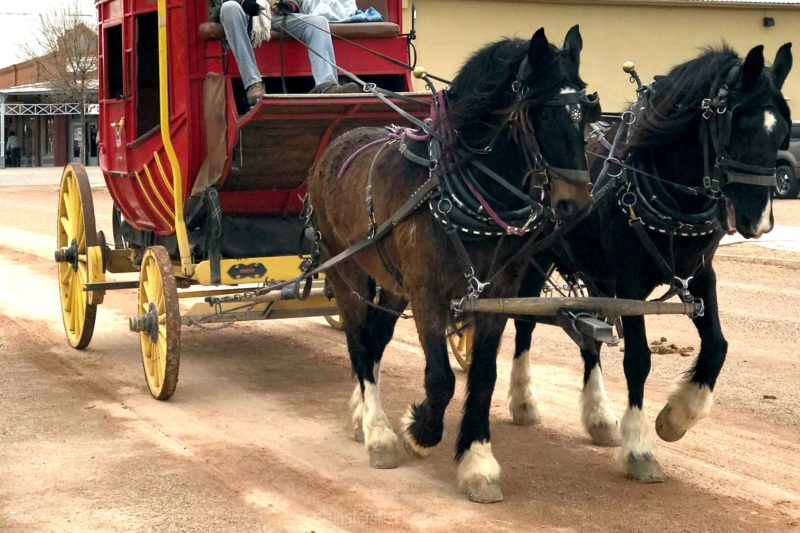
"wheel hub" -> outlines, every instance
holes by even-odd
[[[158,342],[158,313],[155,303],[151,302],[150,301],[148,310],[144,315],[132,316],[129,319],[129,327],[132,332],[138,332],[147,334],[153,342]]]
[[[78,256],[79,256],[77,239],[73,239],[69,247],[60,249],[55,251],[55,261],[59,263],[69,263],[74,271],[78,271]]]

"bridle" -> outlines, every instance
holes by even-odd
[[[733,183],[771,187],[776,187],[776,167],[759,166],[737,160],[730,156],[729,151],[733,114],[743,103],[738,103],[730,107],[728,100],[730,89],[740,72],[741,61],[732,66],[724,77],[720,77],[712,86],[708,97],[701,102],[702,119],[700,133],[703,144],[703,154],[704,166],[703,189],[706,194],[718,199],[724,187]],[[713,147],[715,158],[712,165],[710,153]]]
[[[482,156],[491,153],[502,134],[508,127],[511,131],[511,135],[522,151],[528,167],[526,178],[538,178],[537,185],[547,185],[552,178],[561,179],[578,184],[589,183],[590,177],[587,164],[587,170],[562,168],[549,164],[542,151],[528,112],[531,107],[555,107],[568,106],[573,123],[580,124],[582,117],[581,106],[593,109],[599,108],[599,101],[596,93],[587,96],[585,89],[574,92],[555,95],[541,103],[536,103],[536,98],[532,96],[533,91],[526,81],[531,71],[527,55],[520,63],[515,79],[510,86],[515,97],[514,101],[505,118],[492,136],[488,144],[482,148],[473,147],[456,131],[456,136],[459,146],[471,154]]]

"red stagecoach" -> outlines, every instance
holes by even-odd
[[[100,164],[114,204],[113,246],[95,229],[91,190],[83,167],[69,164],[63,171],[58,208],[57,252],[63,321],[70,346],[87,347],[93,332],[97,308],[106,290],[139,287],[139,310],[130,319],[130,329],[139,333],[146,380],[152,396],[165,400],[173,394],[178,376],[181,325],[336,314],[336,306],[321,281],[315,281],[307,298],[300,300],[294,290],[275,291],[253,300],[254,287],[268,280],[290,280],[298,276],[306,251],[301,243],[303,186],[309,170],[329,141],[342,132],[358,126],[388,124],[402,119],[373,95],[305,95],[313,85],[307,53],[303,45],[274,31],[272,40],[254,50],[269,94],[249,111],[235,61],[222,40],[206,40],[198,28],[208,20],[208,0],[98,0],[100,72]],[[331,32],[403,63],[408,62],[410,41],[402,31],[402,0],[358,0],[359,8],[376,7],[386,22],[331,24]],[[411,92],[409,70],[347,42],[333,38],[338,64],[367,82],[396,92]],[[429,95],[410,93],[413,98],[395,102],[416,116],[426,114]],[[225,294],[241,294],[240,302],[211,305],[202,298]],[[106,281],[105,273],[139,272],[137,281]],[[192,298],[194,303],[182,314],[178,301]],[[294,92],[281,94],[284,85]]]

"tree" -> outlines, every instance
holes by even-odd
[[[81,143],[80,153],[81,161],[85,161],[86,141],[86,104],[93,103],[96,94],[98,66],[96,25],[93,18],[82,15],[78,0],[66,0],[59,7],[39,15],[38,31],[32,37],[31,41],[23,46],[23,52],[30,59],[35,62],[39,71],[39,80],[49,82],[60,102],[79,102],[81,129],[84,139]]]

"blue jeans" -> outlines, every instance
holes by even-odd
[[[284,18],[286,25],[286,32],[302,40],[308,47],[309,59],[315,84],[338,81],[337,71],[329,62],[335,64],[335,59],[331,36],[325,31],[330,31],[328,21],[323,17],[298,14],[286,17],[274,16],[273,28],[284,29]],[[245,88],[263,80],[258,68],[249,35],[250,18],[236,1],[228,1],[221,4],[220,17],[227,40],[236,60]]]

